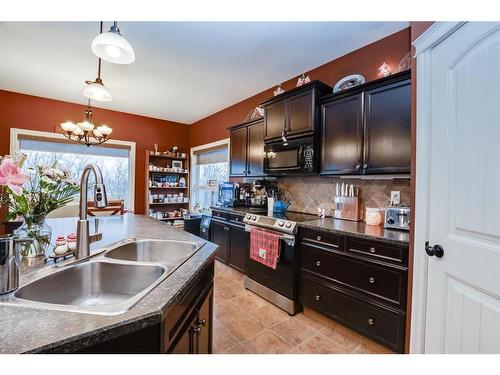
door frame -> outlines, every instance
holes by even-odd
[[[414,41],[416,65],[416,104],[416,165],[414,173],[415,183],[415,194],[414,237],[413,246],[414,250],[413,267],[411,323],[410,336],[410,354],[425,353],[425,338],[427,295],[428,265],[429,259],[424,250],[424,244],[429,239],[430,172],[431,158],[430,139],[432,103],[431,98],[431,88],[432,80],[431,71],[432,49],[456,30],[465,24],[465,22],[436,22],[418,38]]]

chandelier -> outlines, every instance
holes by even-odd
[[[113,129],[104,124],[96,127],[93,122],[93,110],[90,100],[105,101],[112,101],[112,95],[103,83],[101,76],[101,58],[107,61],[118,64],[127,64],[132,63],[135,59],[135,55],[131,46],[125,38],[121,35],[115,21],[109,31],[103,34],[103,23],[101,20],[99,35],[95,37],[90,48],[98,58],[97,78],[93,81],[84,81],[87,85],[83,91],[83,95],[89,100],[84,112],[85,114],[83,122],[75,123],[68,121],[60,124],[63,131],[63,135],[69,140],[78,143],[84,144],[88,146],[101,144],[109,140]]]
[[[88,146],[101,144],[110,139],[110,135],[113,129],[104,124],[97,127],[96,128],[93,122],[93,110],[90,104],[90,100],[89,98],[87,107],[85,109],[84,121],[76,124],[69,121],[61,124],[61,128],[64,130],[63,135],[71,141],[84,144]]]

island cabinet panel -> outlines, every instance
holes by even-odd
[[[328,103],[322,107],[322,150],[321,167],[322,173],[335,174],[361,174],[363,170],[362,168],[363,159],[363,95],[359,94]]]
[[[230,135],[230,176],[245,176],[247,173],[247,127],[242,127],[237,129],[231,130]]]
[[[321,144],[321,168],[320,173],[324,175],[387,174],[410,173],[411,139],[410,121],[411,107],[411,85],[409,72],[404,72],[324,97],[321,102],[321,127],[322,131]]]
[[[256,177],[264,175],[263,163],[264,161],[264,126],[263,119],[258,119],[229,128],[230,134],[230,177]]]
[[[347,235],[334,234],[323,230],[307,229],[299,228],[300,262],[299,299],[301,303],[326,315],[397,352],[404,352],[407,288],[408,279],[406,257],[400,263],[395,258],[399,252],[409,252],[407,247],[389,244],[385,242],[362,239]],[[379,250],[381,256],[373,256]]]
[[[264,129],[265,141],[273,141],[281,139],[283,134],[290,137],[296,137],[312,135],[316,133],[319,123],[319,109],[316,103],[320,97],[330,92],[331,88],[319,81],[314,81],[286,92],[260,103],[264,108]]]

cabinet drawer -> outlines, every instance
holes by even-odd
[[[220,218],[222,219],[226,219],[228,214],[226,212],[220,211],[212,211],[212,217]]]
[[[343,237],[339,235],[304,229],[301,229],[302,233],[301,237],[303,241],[307,241],[315,244],[321,246],[323,246],[337,250],[343,250]]]
[[[317,310],[335,319],[366,336],[385,345],[393,350],[402,353],[404,349],[405,321],[405,315],[390,311],[358,299],[340,291],[311,280],[302,276],[300,282],[300,302],[304,305]]]
[[[301,268],[327,278],[337,283],[357,290],[379,299],[386,303],[388,302],[403,310],[406,305],[406,292],[407,276],[406,271],[391,268],[352,259],[346,256],[327,252],[327,251],[315,248],[306,244],[302,244],[301,249]]]
[[[346,240],[346,252],[356,255],[366,257],[369,259],[377,259],[383,261],[387,261],[406,266],[408,262],[408,248],[388,244],[381,242],[377,242],[348,237]]]

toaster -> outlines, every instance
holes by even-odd
[[[398,229],[403,230],[409,231],[410,227],[410,207],[388,207],[385,212],[384,223],[384,228]]]

